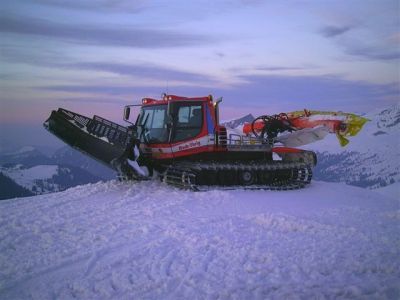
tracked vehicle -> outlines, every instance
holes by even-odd
[[[161,99],[144,98],[140,105],[125,106],[123,119],[130,125],[122,126],[98,116],[90,118],[62,108],[52,112],[50,116],[44,123],[44,127],[66,143],[117,171],[119,179],[146,180],[156,177],[169,184],[197,191],[210,189],[210,187],[283,190],[303,188],[312,180],[312,169],[316,164],[316,156],[314,152],[287,146],[293,139],[279,137],[285,132],[289,134],[303,129],[318,128],[302,135],[297,134],[295,140],[321,139],[328,131],[344,134],[349,125],[343,120],[323,118],[317,123],[308,116],[299,114],[295,115],[284,114],[272,116],[263,116],[244,126],[242,132],[232,131],[219,123],[219,106],[222,99],[213,100],[212,96],[190,98],[164,94]],[[140,112],[133,123],[131,113],[132,106],[140,106]]]

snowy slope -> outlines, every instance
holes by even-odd
[[[363,129],[357,136],[350,138],[350,144],[344,148],[341,148],[333,135],[322,142],[309,145],[309,148],[318,151],[319,166],[315,174],[318,179],[333,181],[340,181],[355,185],[372,188],[377,188],[386,186],[400,181],[400,103],[389,108],[373,112],[366,115],[371,121],[366,124]]]
[[[51,158],[59,165],[68,165],[81,168],[91,174],[95,175],[100,178],[104,180],[116,179],[116,172],[107,167],[90,157],[69,146],[64,146],[56,151]],[[88,182],[82,182],[83,185]]]
[[[250,123],[255,119],[253,115],[251,114],[249,114],[237,119],[227,120],[220,121],[220,124],[227,127],[229,129],[234,129],[240,127],[244,127],[242,126],[246,123]]]
[[[5,184],[7,192],[2,194],[17,197],[21,195],[21,191],[12,186],[28,190],[32,194],[42,194],[52,192],[61,191],[71,187],[83,184],[93,183],[103,179],[111,179],[115,178],[115,173],[103,166],[99,166],[99,163],[88,157],[69,147],[65,147],[56,152],[52,157],[48,157],[43,154],[35,147],[29,146],[25,146],[12,152],[4,153],[0,153],[0,173],[8,178],[1,177],[1,184]],[[7,181],[10,185],[8,188],[6,185]],[[15,191],[14,196],[12,191]]]
[[[39,188],[38,182],[48,182],[48,186],[46,188],[46,192],[53,191],[59,191],[59,186],[49,181],[58,173],[60,168],[56,165],[40,165],[29,168],[26,168],[21,165],[17,165],[12,168],[4,168],[0,167],[0,171],[5,174],[10,178],[14,180],[18,185],[22,186],[31,191],[34,191]]]
[[[21,186],[16,183],[10,178],[6,176],[1,172],[0,173],[0,200],[9,199],[11,198],[22,197],[32,196],[36,194],[33,193]]]
[[[327,151],[333,153],[343,152],[343,149],[350,151],[376,153],[381,153],[386,155],[389,160],[393,158],[398,158],[399,153],[400,131],[400,103],[384,109],[379,109],[364,115],[364,117],[368,118],[370,121],[366,123],[358,135],[354,137],[350,137],[350,143],[345,148],[340,147],[335,137],[332,135],[332,139],[328,139],[323,143],[318,143],[317,149],[320,151]]]
[[[379,193],[386,196],[393,197],[393,198],[400,199],[400,182],[396,182],[396,183],[380,188],[376,190]]]
[[[15,165],[0,166],[0,172],[12,180],[18,185],[28,190],[34,194],[42,194],[60,191],[64,190],[68,188],[82,184],[93,183],[101,180],[101,178],[95,176],[80,168],[69,165],[55,165],[51,164],[47,165],[36,165],[32,167],[27,167],[20,164]]]
[[[335,183],[313,182],[309,188],[297,191],[278,192],[264,191],[214,191],[199,193],[178,190],[155,181],[138,183],[121,183],[112,181],[73,188],[63,192],[0,202],[0,299],[11,299],[222,299],[400,299],[400,218],[399,201],[368,190]]]

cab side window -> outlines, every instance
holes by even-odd
[[[174,138],[174,142],[186,140],[196,137],[201,131],[203,123],[203,118],[202,107],[201,103],[199,104],[179,104],[177,111],[177,119]]]

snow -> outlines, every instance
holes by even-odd
[[[0,298],[9,299],[218,299],[400,299],[400,215],[399,200],[369,190],[333,183],[313,182],[307,189],[281,192],[240,190],[199,192],[182,191],[156,181],[125,183],[112,181],[76,187],[63,192],[0,202]]]
[[[396,199],[400,199],[400,182],[396,182],[396,183],[374,190],[377,192],[383,195],[395,198]]]
[[[35,150],[35,148],[31,146],[24,146],[14,153],[15,154],[20,154],[33,151]]]
[[[337,175],[340,180],[350,183],[361,184],[370,188],[379,188],[382,186],[400,182],[400,103],[385,109],[380,109],[372,112],[365,115],[370,121],[366,123],[360,132],[355,137],[349,137],[350,143],[345,147],[340,147],[339,143],[335,135],[328,135],[323,141],[304,146],[302,148],[314,151],[319,152],[319,158],[330,157],[333,163],[326,171]],[[396,190],[393,187],[388,189]]]
[[[370,120],[365,124],[360,132],[355,137],[349,137],[350,143],[345,147],[341,147],[335,135],[328,136],[323,142],[314,144],[311,147],[321,152],[326,151],[332,153],[339,153],[345,151],[354,151],[366,153],[385,155],[389,161],[392,159],[400,159],[400,147],[399,149],[400,135],[399,126],[395,123],[396,119],[400,117],[400,103],[385,110],[380,109],[369,113],[363,116]],[[380,131],[384,133],[380,135],[376,133]]]
[[[127,159],[128,165],[132,167],[132,168],[138,175],[146,177],[149,176],[149,172],[147,167],[146,166],[140,167],[136,160],[133,160]]]
[[[42,180],[51,179],[53,176],[58,174],[58,165],[39,165],[29,168],[25,168],[21,165],[17,165],[12,168],[4,168],[0,167],[0,171],[1,171],[7,176],[14,180],[18,184],[30,190],[37,185],[37,182]],[[52,185],[56,186],[55,184]]]
[[[24,146],[17,149],[10,149],[3,146],[5,145],[0,145],[0,153],[7,156],[8,155],[25,155],[30,153],[28,152],[32,152],[37,150],[35,147],[31,146]]]

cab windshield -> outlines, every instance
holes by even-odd
[[[138,125],[142,128],[145,141],[149,143],[165,143],[168,141],[167,118],[167,105],[159,105],[155,106],[142,107],[138,121]]]

